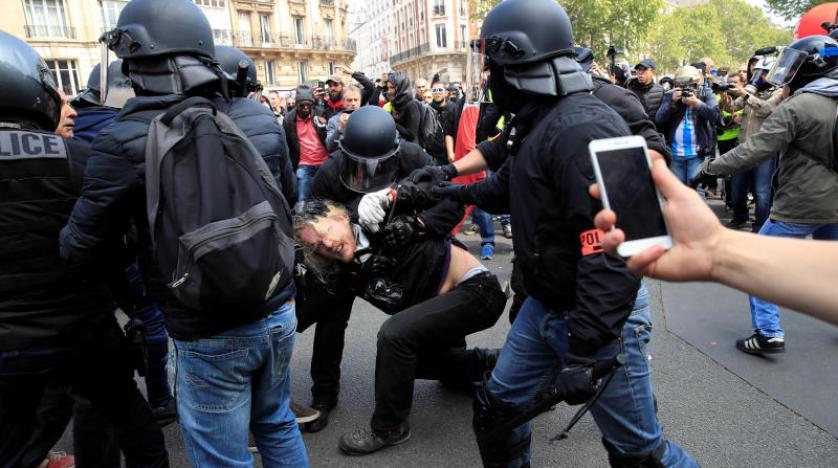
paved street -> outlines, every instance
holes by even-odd
[[[751,333],[746,295],[713,284],[671,284],[647,280],[655,325],[652,344],[655,389],[659,402],[659,414],[666,436],[682,445],[705,467],[838,467],[838,329],[799,314],[783,311],[783,322],[787,332],[787,354],[763,359],[742,354],[733,347],[735,339]],[[411,423],[413,434],[410,442],[364,458],[341,456],[336,445],[341,434],[367,423],[373,407],[373,388],[376,330],[387,316],[365,303],[358,300],[349,325],[343,367],[341,400],[328,428],[318,434],[304,434],[313,467],[479,467],[479,458],[471,430],[471,398],[445,389],[435,382],[418,381]],[[561,430],[574,412],[563,404],[554,411],[541,416],[535,421],[533,467],[607,467],[607,459],[592,419],[587,415],[564,442],[549,443],[549,439]],[[308,370],[314,329],[299,336],[293,362],[293,388],[298,400],[308,401],[310,381]],[[486,263],[504,282],[510,274],[511,243],[499,236],[496,257]],[[494,328],[468,338],[469,345],[500,346],[509,327],[506,313]],[[165,430],[174,466],[189,466],[176,424]],[[473,252],[479,251],[479,236],[462,236]],[[62,445],[69,448],[66,436]]]

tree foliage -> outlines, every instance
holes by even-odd
[[[680,7],[664,15],[664,0],[559,0],[571,19],[576,42],[593,49],[598,60],[604,61],[607,48],[611,45],[627,50],[630,62],[646,58],[655,59],[659,69],[671,70],[685,63],[693,62],[705,56],[711,56],[718,65],[736,66],[745,63],[757,48],[773,45],[784,45],[791,42],[791,32],[773,24],[760,8],[752,6],[743,0],[712,0],[694,7]],[[480,20],[499,0],[477,0],[474,5],[474,18]],[[822,2],[813,0],[806,2],[787,1],[778,3],[805,3],[809,5]]]
[[[769,9],[781,16],[787,20],[792,20],[814,7],[820,4],[829,2],[831,0],[766,0],[766,3]]]

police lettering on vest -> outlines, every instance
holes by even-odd
[[[60,136],[56,135],[18,131],[5,131],[0,133],[0,158],[10,160],[45,158],[66,159],[67,155],[66,147]]]

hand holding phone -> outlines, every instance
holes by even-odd
[[[629,257],[655,245],[661,245],[667,250],[672,247],[672,241],[662,211],[663,200],[653,182],[651,175],[651,164],[645,140],[638,136],[631,136],[590,141],[589,148],[592,162],[604,207],[617,213],[618,225],[625,233],[625,241],[616,250],[622,257]]]

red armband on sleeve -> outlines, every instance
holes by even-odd
[[[581,252],[582,256],[591,255],[604,252],[604,250],[601,245],[601,239],[604,233],[601,229],[592,229],[583,232],[579,235],[581,246]]]

